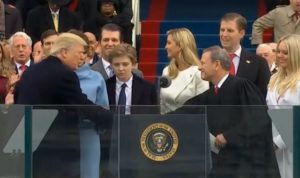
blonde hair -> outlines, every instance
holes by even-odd
[[[167,32],[168,37],[170,35],[174,41],[177,46],[181,49],[180,52],[178,59],[171,59],[171,61],[168,67],[168,74],[172,80],[173,79],[176,78],[179,72],[179,65],[178,61],[182,61],[183,62],[189,66],[198,66],[199,62],[199,58],[195,39],[191,31],[186,28],[178,28],[176,29],[172,29]]]
[[[277,47],[277,51],[278,51],[278,47],[280,43],[284,42],[286,44],[288,55],[288,64],[286,68],[279,67],[278,71],[274,74],[272,76],[269,83],[269,89],[272,90],[276,89],[279,94],[279,96],[281,96],[289,89],[292,91],[294,91],[300,79],[300,35],[294,34],[290,35],[287,35],[281,38],[278,43]]]
[[[1,42],[0,44],[0,48],[2,56],[0,59],[0,76],[6,77],[8,78],[14,73],[14,69],[13,71],[14,64],[10,58],[8,57],[8,53],[6,49],[5,49],[3,44]]]
[[[76,45],[80,45],[87,46],[87,44],[82,38],[75,34],[67,32],[68,33],[61,33],[58,37],[54,44],[53,45],[50,51],[50,55],[56,56],[59,52],[64,49],[68,49]]]

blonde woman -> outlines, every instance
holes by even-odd
[[[293,34],[282,37],[278,43],[277,50],[277,61],[278,69],[277,73],[273,74],[269,83],[267,97],[267,103],[269,106],[269,108],[282,108],[279,105],[291,106],[300,104],[300,35]],[[293,155],[289,148],[285,144],[277,130],[274,132],[273,130],[273,141],[275,145],[276,151],[276,155],[278,164],[282,178],[293,178],[293,161],[292,157]]]
[[[205,91],[209,88],[208,82],[201,79],[201,74],[199,70],[198,71],[199,59],[195,39],[191,31],[186,28],[179,28],[177,29],[172,29],[167,32],[167,40],[165,48],[167,52],[168,57],[170,61],[169,65],[164,68],[162,75],[167,76],[171,79],[171,85],[166,88],[161,88],[160,92],[160,96],[161,112],[163,114],[174,110],[178,108],[183,105],[185,101]]]
[[[13,90],[13,85],[19,77],[15,74],[14,65],[14,64],[11,59],[9,59],[8,55],[9,55],[2,43],[0,43],[0,104],[4,104],[6,95],[8,94],[10,90]]]

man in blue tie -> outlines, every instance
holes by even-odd
[[[135,75],[132,71],[133,67],[136,63],[136,50],[131,45],[125,44],[121,44],[112,49],[109,55],[108,59],[114,71],[114,76],[108,79],[106,83],[109,100],[109,105],[116,105],[120,106],[119,112],[122,114],[133,114],[140,113],[146,111],[131,106],[142,105],[157,105],[157,95],[156,90],[154,85]]]

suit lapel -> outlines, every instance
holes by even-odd
[[[191,68],[187,69],[188,70],[183,72],[186,72],[185,75],[181,75],[179,79],[178,77],[176,80],[176,82],[172,81],[172,92],[175,97],[175,101],[178,95],[180,95],[180,94],[187,86],[188,85],[192,82],[195,71],[190,69]]]
[[[246,72],[246,74],[250,72],[252,72],[248,70],[249,68],[249,64],[250,66],[252,61],[251,59],[246,51],[242,48],[240,58],[238,69],[236,75],[239,76],[243,76]]]
[[[108,92],[109,104],[112,105],[116,105],[116,100],[115,102],[116,98],[116,92],[115,94],[116,88],[116,77],[115,75],[112,79],[111,77],[111,81],[110,79],[108,85],[107,89],[108,87]]]
[[[105,81],[106,80],[108,79],[108,76],[105,70],[102,60],[102,58],[100,58],[91,68],[96,71],[100,72],[102,75]]]
[[[132,89],[132,99],[131,97],[132,102],[131,105],[139,105],[139,103],[138,102],[140,97],[142,97],[142,87],[138,78],[134,75],[133,74]]]
[[[45,14],[46,16],[45,20],[47,21],[46,24],[48,24],[47,27],[49,24],[50,29],[51,29],[55,30],[54,23],[52,18],[52,14],[51,11],[47,5],[43,6],[45,7],[46,14]]]
[[[62,7],[61,7],[59,12],[58,27],[58,31],[61,32],[65,31],[65,29],[66,29],[64,25],[66,25],[66,20],[68,19],[65,19],[66,15],[65,14],[66,12],[64,8]]]

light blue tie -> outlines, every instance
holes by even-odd
[[[111,66],[109,64],[108,69],[109,69],[109,73],[108,77],[111,78],[114,74],[114,72]]]

